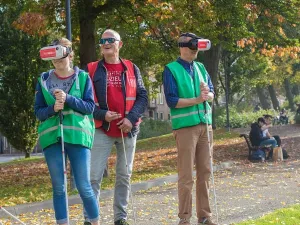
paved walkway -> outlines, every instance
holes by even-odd
[[[272,163],[258,163],[254,164],[250,167],[247,165],[240,165],[224,170],[215,173],[216,189],[218,199],[219,219],[220,224],[230,224],[244,220],[258,217],[265,213],[300,202],[299,188],[300,184],[300,161],[288,162],[276,164]],[[134,194],[134,206],[136,213],[137,225],[177,225],[177,192],[175,184],[166,184],[166,185],[139,192]],[[55,224],[52,210],[43,210],[38,212],[25,214],[19,217],[27,224]],[[102,215],[101,224],[106,225],[113,225],[112,198],[101,201],[101,209]],[[82,224],[83,219],[81,214],[82,208],[81,204],[76,204],[70,207],[72,224]],[[129,209],[129,220],[133,223],[132,207],[130,204]],[[7,219],[2,219],[2,223],[9,224]],[[194,216],[191,221],[196,224],[196,217]],[[211,208],[214,210],[213,203]]]
[[[292,156],[292,160],[277,164],[272,163],[238,164],[234,165],[230,168],[220,170],[215,174],[216,190],[218,199],[219,217],[219,224],[230,224],[258,217],[273,210],[295,204],[300,202],[299,188],[300,186],[300,160],[300,152],[297,151],[300,147],[300,137],[289,140],[286,144],[287,149],[293,149]],[[164,186],[152,188],[146,191],[141,191],[134,194],[134,205],[137,221],[136,225],[177,225],[178,221],[177,214],[177,200],[176,177],[172,177],[165,181],[174,183],[166,183]],[[46,207],[41,207],[41,203],[36,204],[31,204],[23,211],[32,211],[29,213],[25,213],[18,216],[26,223],[34,225],[41,224],[46,225],[55,224],[53,210],[47,208],[51,208],[51,201],[42,203]],[[101,225],[113,225],[113,220],[112,201],[111,197],[112,192],[104,192],[106,198],[101,200]],[[82,207],[76,198],[71,197],[70,217],[72,225],[83,224]],[[299,126],[292,126],[288,129],[283,126],[272,130],[272,133],[279,134],[283,137],[299,136]],[[19,224],[12,220],[1,217],[0,211],[0,222],[6,225],[15,224]],[[144,185],[141,189],[145,189],[151,186],[164,183],[164,179]],[[129,221],[133,224],[132,206],[130,203],[129,210]],[[197,220],[194,215],[192,221],[195,225]],[[16,212],[11,208],[12,214],[20,214]],[[212,204],[212,209],[214,212],[214,205]]]

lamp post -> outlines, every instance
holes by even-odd
[[[66,0],[66,32],[67,40],[68,38],[71,42],[72,41],[71,28],[71,17],[70,4],[70,0]]]

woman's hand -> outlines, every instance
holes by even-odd
[[[63,110],[64,106],[64,102],[58,101],[56,99],[54,106],[54,111],[57,112],[61,110]]]
[[[60,103],[64,103],[66,99],[66,93],[60,89],[55,89],[53,93],[54,93],[56,100],[57,101],[62,102]]]

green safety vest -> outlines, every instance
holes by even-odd
[[[92,114],[86,115],[77,112],[65,105],[62,111],[63,115],[63,132],[64,142],[72,144],[78,144],[86,147],[91,149],[93,144],[95,128]],[[38,132],[41,146],[43,149],[53,144],[58,142],[60,140],[61,134],[59,114],[57,114],[40,123],[38,128]],[[68,94],[74,96],[78,98],[82,98],[84,91],[88,74],[84,72],[79,72]],[[55,99],[47,90],[44,82],[40,76],[39,81],[42,88],[42,92],[46,101],[47,105],[54,105]]]
[[[194,72],[194,79],[192,78],[181,64],[176,61],[168,64],[167,66],[170,70],[177,83],[179,98],[195,98],[199,96],[201,92],[200,89],[200,83],[203,82],[207,83],[206,71],[203,64],[198,62],[194,62],[193,70]],[[208,124],[212,124],[211,106],[206,102],[207,116],[206,118],[204,107],[203,103],[191,106],[182,108],[171,108],[171,113],[172,129],[178,129],[197,125],[201,123],[205,124],[208,119]]]

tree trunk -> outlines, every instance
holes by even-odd
[[[260,102],[263,109],[270,109],[270,104],[268,100],[267,96],[264,90],[265,90],[264,88],[257,86],[256,85],[256,89]]]
[[[268,88],[270,96],[273,106],[273,107],[275,110],[279,109],[279,102],[277,98],[275,90],[273,85],[269,85]]]
[[[287,77],[284,81],[284,85],[286,93],[286,97],[287,97],[289,104],[289,108],[292,110],[290,111],[295,111],[295,107],[293,101],[293,95],[291,91],[291,87],[290,82],[288,78]]]
[[[207,71],[211,78],[213,84],[215,88],[215,92],[217,92],[216,87],[217,87],[218,73],[219,63],[221,55],[221,46],[219,45],[215,46],[212,46],[211,50],[207,51],[204,52],[204,61],[205,67]]]
[[[30,158],[30,152],[26,151],[25,152],[25,158]]]
[[[211,78],[212,82],[214,86],[215,96],[216,99],[218,95],[218,93],[216,87],[217,87],[218,73],[219,63],[221,55],[221,45],[218,44],[217,46],[212,46],[211,50],[207,51],[204,52],[204,61],[205,67],[207,71]],[[215,127],[215,107],[212,107],[212,125],[214,129]]]
[[[292,90],[292,94],[295,96],[300,95],[299,86],[296,84],[294,84]]]
[[[97,48],[95,44],[95,33],[94,35],[95,27],[95,21],[93,18],[81,16],[80,19],[80,47],[79,51],[80,61],[80,65],[82,69],[86,69],[87,64],[90,62],[95,61],[97,60],[97,56],[96,52]]]

